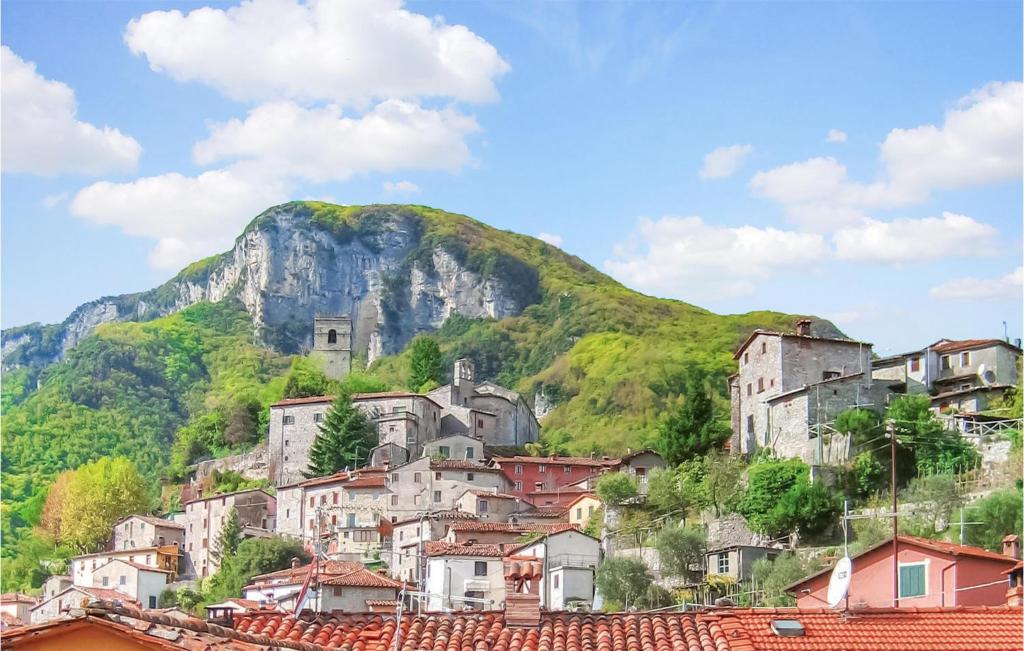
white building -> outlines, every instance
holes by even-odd
[[[177,577],[180,563],[180,551],[178,545],[166,545],[162,547],[154,547],[123,550],[112,550],[83,555],[70,559],[70,578],[73,585],[80,587],[101,587],[94,578],[95,572],[112,561],[118,560],[156,570],[166,572],[172,581]]]
[[[283,610],[294,610],[304,583],[312,570],[314,574],[308,591],[300,606],[318,612],[366,612],[370,610],[368,601],[395,600],[403,587],[402,583],[367,569],[358,563],[346,561],[321,561],[315,567],[311,564],[303,565],[294,560],[291,568],[253,577],[252,583],[243,589],[245,599],[273,605]]]
[[[540,587],[540,607],[550,610],[565,610],[569,603],[581,603],[592,604],[594,595],[594,577],[601,558],[600,541],[573,528],[567,528],[561,531],[545,535],[537,540],[510,550],[506,557],[514,559],[538,559],[543,563],[544,571]]]
[[[487,610],[502,608],[505,597],[505,584],[503,572],[503,546],[495,544],[463,544],[437,541],[425,542],[426,567],[424,591],[429,594],[426,603],[426,610],[436,611],[444,609],[454,609],[459,610],[467,608]]]
[[[166,588],[171,575],[169,571],[119,559],[114,559],[93,571],[94,587],[114,589],[121,593],[125,594],[145,608],[157,609],[159,596]]]
[[[101,588],[73,585],[66,588],[54,597],[42,601],[31,609],[30,620],[33,625],[57,618],[69,610],[80,608],[91,601],[100,600],[115,602],[120,602],[126,605],[139,605],[126,594],[114,589]]]
[[[114,525],[113,536],[113,548],[117,550],[158,547],[175,544],[180,548],[184,546],[184,534],[185,528],[183,524],[152,516],[134,514],[123,518]]]

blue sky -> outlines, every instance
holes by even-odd
[[[2,325],[59,321],[86,299],[155,287],[191,260],[225,249],[247,221],[269,203],[295,198],[323,198],[341,203],[416,202],[468,214],[495,226],[547,237],[633,288],[727,313],[760,309],[819,314],[886,353],[925,345],[941,337],[982,337],[1021,334],[1021,11],[1019,3],[571,3],[355,2],[320,6],[280,1],[236,4],[3,2]]]

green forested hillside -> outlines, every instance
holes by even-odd
[[[498,321],[452,316],[435,334],[448,361],[464,356],[474,359],[479,376],[517,389],[529,397],[540,391],[555,407],[543,424],[543,437],[549,448],[580,453],[598,450],[617,452],[649,442],[664,411],[679,402],[687,370],[697,366],[706,371],[722,397],[720,404],[725,417],[725,376],[733,370],[732,350],[755,328],[787,329],[797,317],[768,311],[724,317],[681,302],[648,297],[628,289],[578,259],[534,238],[496,230],[470,218],[420,206],[387,207],[419,218],[419,243],[406,262],[429,271],[431,252],[439,246],[482,277],[501,276],[527,307],[521,314]],[[26,534],[38,522],[48,487],[58,473],[104,456],[124,456],[134,461],[158,494],[160,478],[173,479],[183,464],[208,455],[220,456],[252,447],[265,433],[266,406],[309,374],[309,360],[291,357],[252,340],[252,321],[239,302],[230,297],[216,304],[201,303],[174,314],[143,323],[106,324],[71,350],[64,360],[41,371],[20,366],[6,372],[3,384],[2,524],[4,557],[46,556],[46,544]],[[308,216],[311,224],[338,238],[364,237],[378,228],[381,207],[346,207],[310,203],[288,205]],[[358,381],[373,387],[403,387],[408,377],[408,352],[376,361]],[[9,571],[4,563],[4,590],[30,587],[26,573]],[[225,257],[216,256],[190,266],[183,274],[206,274]],[[169,294],[165,287],[130,298],[135,302]],[[247,228],[272,228],[262,215]],[[262,342],[282,340],[267,331]],[[173,447],[177,466],[170,467]]]

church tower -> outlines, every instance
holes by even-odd
[[[351,353],[352,329],[351,318],[347,316],[316,316],[314,320],[313,357],[320,361],[327,377],[332,379],[339,380],[348,375],[351,369]]]

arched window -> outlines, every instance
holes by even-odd
[[[332,329],[328,331],[327,342],[330,344],[337,344],[337,334],[336,330]]]

